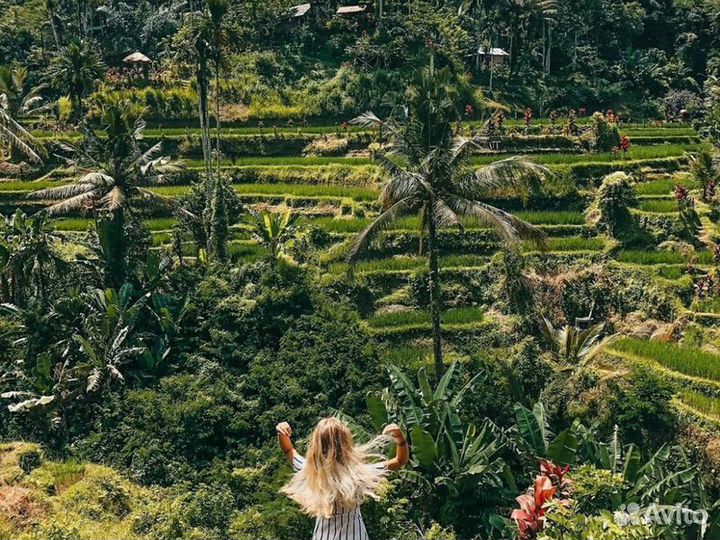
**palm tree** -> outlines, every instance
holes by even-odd
[[[566,325],[561,328],[556,329],[549,319],[542,317],[541,331],[544,338],[549,347],[555,366],[556,371],[560,373],[567,373],[584,366],[613,341],[613,336],[601,338],[604,327],[602,323],[590,326],[586,329],[582,329],[576,326]]]
[[[76,118],[81,119],[84,112],[83,98],[92,91],[94,83],[103,74],[105,67],[100,58],[92,49],[88,41],[75,38],[53,58],[48,71],[48,79],[55,88],[70,95],[75,107]]]
[[[257,211],[250,210],[250,221],[253,227],[252,232],[253,236],[258,242],[269,250],[271,267],[274,267],[283,245],[287,240],[291,238],[295,231],[294,225],[298,215],[288,211],[282,214],[271,212],[267,210]]]
[[[39,142],[17,123],[20,118],[37,114],[46,109],[38,87],[26,92],[27,69],[20,66],[0,66],[0,137],[7,140],[10,144],[12,158],[18,158],[18,153],[24,155],[36,163],[41,163],[44,150]]]
[[[156,201],[166,205],[175,205],[174,201],[151,191],[146,187],[162,183],[165,174],[176,170],[168,157],[160,156],[161,142],[143,152],[140,145],[146,123],[136,116],[136,109],[128,102],[104,106],[101,117],[102,136],[87,124],[83,125],[84,143],[83,147],[67,144],[63,147],[73,155],[69,162],[83,174],[76,182],[70,185],[46,189],[33,193],[31,197],[45,200],[58,201],[43,211],[50,215],[60,215],[75,211],[89,209],[101,212],[100,222],[108,227],[102,229],[109,248],[107,259],[110,282],[119,288],[125,280],[126,256],[127,248],[124,228],[126,211],[131,211],[138,202],[144,200]]]
[[[436,378],[443,373],[441,329],[440,324],[441,299],[437,236],[439,228],[453,226],[463,229],[460,215],[472,216],[492,227],[503,241],[511,244],[520,239],[527,239],[542,243],[544,236],[540,230],[512,215],[485,202],[488,197],[498,193],[527,193],[529,180],[538,181],[549,174],[548,170],[521,157],[507,158],[477,170],[471,169],[471,157],[478,144],[475,140],[453,136],[453,122],[458,118],[455,104],[457,97],[447,68],[437,71],[432,60],[430,66],[422,70],[408,94],[408,119],[402,124],[392,118],[383,122],[372,113],[366,113],[353,121],[361,126],[381,125],[391,138],[386,150],[375,153],[374,159],[386,172],[390,178],[381,192],[380,201],[382,212],[352,243],[347,258],[353,264],[379,234],[401,216],[409,214],[420,214],[420,238],[426,238],[430,278],[430,305]]]
[[[0,95],[4,96],[3,101],[4,108],[12,117],[16,119],[37,114],[47,108],[44,104],[44,99],[39,94],[41,87],[36,87],[26,92],[27,70],[21,66],[0,66]]]

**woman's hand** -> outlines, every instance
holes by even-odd
[[[288,422],[281,422],[276,425],[276,430],[279,435],[283,435],[289,437],[291,437],[292,433],[292,429]]]
[[[405,440],[404,435],[400,427],[396,424],[393,423],[386,426],[383,430],[383,435],[385,435],[393,438],[397,443],[402,444]]]

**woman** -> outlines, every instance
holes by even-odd
[[[383,436],[394,439],[397,446],[396,458],[375,462],[370,460],[382,457],[371,452],[371,448],[377,446],[377,440],[365,446],[355,446],[351,432],[346,425],[336,418],[327,418],[320,421],[311,436],[306,458],[294,449],[291,439],[292,429],[288,423],[282,422],[276,426],[280,447],[296,472],[291,481],[280,490],[297,502],[305,512],[317,518],[312,540],[369,540],[360,511],[360,505],[366,497],[377,498],[377,493],[388,472],[401,469],[408,462],[408,447],[404,436],[398,425],[390,424],[383,431]]]

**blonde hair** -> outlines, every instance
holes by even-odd
[[[298,503],[303,511],[311,516],[328,518],[339,511],[353,508],[361,504],[366,497],[378,499],[378,491],[384,480],[386,469],[379,463],[372,463],[372,459],[385,458],[375,452],[388,437],[379,437],[366,445],[356,446],[351,432],[345,424],[336,418],[331,417],[321,420],[316,427],[310,439],[305,465],[280,491]]]

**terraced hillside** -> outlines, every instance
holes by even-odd
[[[344,280],[349,272],[364,296],[361,305],[369,331],[385,346],[386,354],[396,359],[429,356],[427,337],[430,324],[428,313],[412,308],[426,273],[426,259],[419,253],[418,218],[404,218],[384,233],[378,247],[352,268],[344,260],[345,249],[351,238],[365,227],[378,212],[377,200],[384,177],[373,163],[369,147],[377,143],[381,134],[351,127],[317,126],[313,127],[223,128],[222,141],[228,150],[219,163],[243,203],[283,211],[288,208],[302,216],[299,223],[303,230],[312,232],[314,247],[320,251],[325,283]],[[617,170],[631,173],[638,202],[633,212],[641,219],[660,224],[669,232],[682,226],[674,191],[677,185],[692,190],[698,188],[687,171],[687,154],[700,148],[696,133],[685,125],[664,127],[629,125],[625,129],[632,142],[629,152],[592,154],[584,151],[578,139],[551,132],[549,126],[540,124],[522,132],[519,127],[504,136],[490,137],[471,162],[475,166],[485,165],[519,152],[548,167],[555,176],[526,200],[500,196],[494,203],[540,228],[547,236],[545,250],[524,243],[520,249],[529,266],[548,267],[613,260],[618,267],[640,272],[674,294],[676,310],[701,319],[720,319],[720,305],[689,305],[688,300],[694,282],[713,265],[713,255],[700,246],[694,253],[671,250],[644,250],[620,249],[615,241],[597,234],[585,221],[590,189],[598,185],[603,176]],[[449,229],[441,231],[441,267],[444,278],[457,297],[447,299],[449,308],[442,321],[450,347],[462,347],[464,340],[507,324],[483,307],[482,276],[498,269],[494,256],[502,247],[491,231],[473,219],[466,219],[463,232]],[[168,184],[152,189],[168,197],[183,197],[200,177],[204,166],[197,158],[199,133],[192,128],[155,128],[148,131],[148,143],[161,142],[181,159],[182,169],[168,179]],[[74,170],[60,167],[44,172],[37,178],[4,178],[0,184],[0,206],[6,213],[18,207],[34,212],[43,205],[31,197],[39,189],[72,183]],[[148,208],[144,221],[153,238],[155,249],[172,252],[176,218],[164,208]],[[231,227],[230,254],[237,259],[261,258],[264,250],[254,242],[247,225],[240,221]],[[87,232],[91,218],[80,216],[53,221],[54,230],[70,238],[78,238]],[[697,385],[680,393],[679,402],[712,417],[717,409],[715,403],[702,402]],[[302,150],[319,142],[332,147],[333,156],[306,156]],[[77,134],[36,132],[36,136],[50,143],[77,138]],[[183,238],[183,255],[196,256],[190,237]],[[629,360],[637,357],[619,348],[611,354]],[[466,124],[463,129],[470,133],[479,126]],[[714,227],[701,210],[705,227]]]

